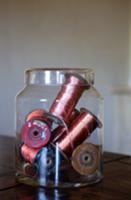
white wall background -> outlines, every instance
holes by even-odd
[[[131,86],[131,0],[129,2],[129,10],[130,8],[129,13],[129,74],[128,78],[129,82],[128,81],[130,88]]]
[[[114,114],[113,109],[113,102],[111,92],[111,88],[116,85],[124,85],[128,83],[129,67],[129,61],[128,57],[129,51],[129,0],[36,0],[0,0],[0,95],[0,133],[4,135],[14,135],[14,98],[16,94],[23,86],[23,72],[27,67],[40,66],[67,66],[74,67],[79,66],[84,67],[88,66],[94,69],[96,76],[96,86],[103,95],[105,99],[105,149],[113,152],[112,143],[114,122],[112,118]]]
[[[111,139],[111,147],[113,151],[117,152],[121,152],[125,154],[131,154],[131,120],[130,122],[131,116],[131,1],[129,1],[129,44],[128,49],[129,47],[129,51],[128,56],[129,54],[128,62],[129,60],[128,67],[129,65],[128,71],[129,71],[127,79],[128,83],[124,86],[120,86],[120,85],[115,88],[114,87],[113,98],[113,114],[114,112],[113,119],[114,124],[113,129],[113,136]]]

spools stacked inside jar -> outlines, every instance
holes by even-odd
[[[101,107],[102,103],[102,98],[93,86],[92,75],[90,70],[84,69],[71,70],[63,69],[51,69],[38,68],[32,69],[26,71],[26,80],[27,86],[17,97],[16,103],[17,103],[16,109],[17,113],[16,117],[17,121],[16,166],[17,170],[17,180],[26,184],[48,187],[77,187],[95,183],[101,180],[103,176],[102,171],[102,157],[103,123]]]

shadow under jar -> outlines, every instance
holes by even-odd
[[[53,187],[51,188],[59,187],[57,188],[70,187],[78,187],[96,183],[103,179],[102,163],[103,131],[103,98],[95,88],[94,85],[94,74],[91,69],[81,68],[77,68],[73,69],[69,68],[62,69],[58,68],[32,68],[25,71],[25,87],[16,97],[16,177],[17,181],[34,186]]]

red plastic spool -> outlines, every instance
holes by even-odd
[[[36,158],[38,153],[40,150],[41,149],[35,149],[31,148],[24,144],[21,146],[21,147],[20,151],[22,156],[24,160],[32,164],[33,164]]]
[[[25,123],[22,128],[21,133],[22,139],[24,143],[28,146],[32,148],[39,148],[43,147],[49,142],[51,135],[51,133],[50,128],[46,122],[40,120],[34,119],[36,120],[30,120],[26,122]]]

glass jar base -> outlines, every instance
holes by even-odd
[[[84,187],[86,186],[95,184],[101,181],[102,181],[103,177],[103,176],[98,170],[96,173],[87,177],[83,177],[79,179],[79,183],[78,181],[73,182],[69,181],[71,182],[62,182],[56,183],[51,181],[43,180],[42,179],[38,181],[35,179],[29,178],[31,177],[24,176],[20,174],[17,174],[16,176],[16,180],[17,182],[32,186],[36,187],[53,188],[71,188]]]

